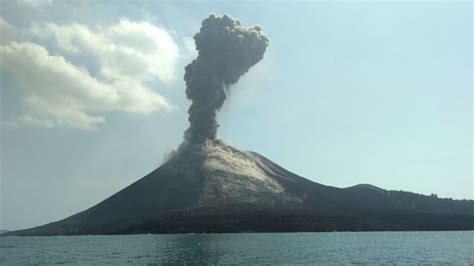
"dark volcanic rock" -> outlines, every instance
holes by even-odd
[[[56,235],[101,234],[167,233],[212,232],[243,232],[340,231],[408,230],[474,230],[474,201],[444,199],[405,192],[389,191],[369,185],[360,185],[344,189],[327,186],[313,182],[287,171],[264,157],[252,152],[243,152],[216,140],[206,142],[202,145],[183,145],[174,156],[160,167],[143,178],[91,208],[60,221],[30,229],[10,232],[6,235]]]

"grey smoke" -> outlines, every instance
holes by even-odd
[[[186,95],[192,102],[188,112],[190,125],[185,134],[185,140],[191,143],[203,143],[206,139],[215,140],[218,124],[216,120],[216,113],[222,106],[226,98],[226,91],[230,85],[235,83],[254,65],[262,59],[269,41],[259,26],[249,27],[242,26],[239,21],[226,15],[220,16],[211,15],[203,21],[200,31],[194,36],[198,57],[185,67]]]

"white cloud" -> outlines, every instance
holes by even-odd
[[[68,52],[81,53],[89,53],[97,59],[100,66],[101,76],[107,79],[116,79],[125,76],[140,80],[151,80],[157,78],[164,82],[168,82],[174,79],[174,71],[179,54],[179,50],[172,36],[164,29],[153,25],[147,22],[132,22],[126,19],[122,19],[119,23],[107,28],[100,28],[96,30],[92,30],[85,26],[77,23],[73,23],[66,25],[59,25],[52,23],[37,24],[33,26],[32,33],[41,37],[45,37],[52,36],[57,42],[60,48]]]
[[[105,120],[103,113],[110,111],[122,111],[146,114],[156,110],[169,110],[173,108],[164,97],[146,86],[145,82],[160,80],[164,83],[168,83],[175,79],[175,70],[179,54],[179,49],[171,35],[164,29],[145,22],[133,22],[123,18],[115,25],[93,29],[81,24],[75,23],[60,25],[53,23],[34,24],[27,32],[44,40],[52,40],[60,48],[59,55],[53,55],[48,52],[47,47],[27,41],[21,42],[0,41],[0,66],[16,83],[24,104],[24,112],[16,118],[15,123],[25,123],[50,127],[66,125],[84,129],[97,129]],[[97,66],[96,73],[65,59],[69,56],[92,58]],[[9,33],[9,36],[14,36],[14,29],[0,17],[0,33]]]
[[[73,65],[63,57],[50,55],[44,47],[30,42],[12,42],[8,44],[0,46],[0,65],[16,82],[23,98],[25,105],[25,111],[19,118],[19,122],[52,126],[64,124],[85,129],[95,129],[106,120],[98,113],[106,111],[120,111],[148,113],[156,109],[169,109],[170,105],[164,97],[148,89],[135,80],[127,78],[119,79],[111,83],[102,82],[91,76],[86,69]]]
[[[196,49],[194,39],[190,37],[183,37],[182,39],[182,43],[186,52],[187,56],[190,58],[195,58],[198,56],[198,52]]]

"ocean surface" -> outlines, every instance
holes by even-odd
[[[382,263],[391,264],[443,264],[448,263],[465,265],[474,264],[474,231],[459,231],[455,232],[359,232],[307,233],[267,233],[152,235],[94,236],[17,237],[0,237],[0,265],[25,264],[120,264],[128,263],[139,264],[159,263],[170,264],[315,264],[339,264],[343,263],[366,264]]]

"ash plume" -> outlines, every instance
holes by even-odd
[[[226,15],[220,16],[211,15],[203,21],[200,32],[194,36],[198,57],[185,67],[186,95],[192,102],[188,112],[190,125],[185,134],[185,140],[190,143],[203,143],[206,139],[215,140],[218,124],[216,120],[216,113],[222,106],[226,98],[226,89],[229,89],[229,85],[236,83],[250,68],[262,59],[269,41],[259,26],[249,27],[242,26],[239,21]]]

